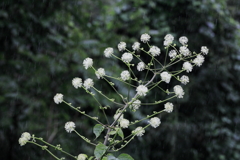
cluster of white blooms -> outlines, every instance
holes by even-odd
[[[129,120],[122,118],[124,119],[119,120],[121,121],[119,122],[121,127],[124,128],[128,128],[130,122],[129,121]]]
[[[75,123],[70,121],[70,122],[65,123],[65,130],[69,133],[70,133],[74,130],[76,126],[75,127]]]
[[[136,112],[137,108],[138,110],[141,105],[141,101],[140,100],[137,100],[133,101],[133,102],[130,106],[130,107],[134,112],[135,110]]]
[[[173,90],[174,88],[174,92],[178,98],[183,98],[184,92],[184,91],[180,85],[175,85],[177,86],[174,86]]]
[[[19,142],[20,146],[22,146],[26,144],[31,138],[31,137],[30,133],[26,132],[22,133],[22,134],[20,138],[19,137]]]
[[[192,71],[193,67],[191,63],[189,62],[184,62],[183,65],[183,69],[187,71],[185,72],[189,72],[188,73]]]
[[[200,67],[204,61],[204,57],[201,55],[197,55],[197,56],[193,61],[193,63]]]
[[[164,106],[165,109],[163,110],[169,113],[171,113],[173,110],[173,104],[169,102],[167,102]]]
[[[98,79],[99,79],[106,75],[105,72],[104,68],[99,68],[95,73]]]
[[[55,103],[57,104],[62,103],[63,99],[63,94],[59,93],[58,93],[53,97],[55,98],[53,98]]]
[[[164,38],[164,46],[166,46],[166,47],[172,44],[172,43],[174,39],[174,38],[171,34],[167,34]]]
[[[143,136],[145,132],[144,128],[140,127],[137,127],[136,129],[131,132],[137,136]]]
[[[160,75],[163,82],[164,80],[164,82],[169,83],[171,79],[171,77],[172,75],[165,71],[166,72],[162,72]]]
[[[121,58],[123,62],[128,63],[130,63],[132,61],[133,57],[134,56],[130,53],[124,53]]]
[[[160,50],[157,46],[154,46],[150,47],[149,53],[150,52],[152,56],[156,56],[160,55],[161,51]]]
[[[169,53],[169,57],[171,58],[175,58],[177,56],[177,52],[175,50],[171,50]]]
[[[124,51],[126,48],[126,43],[124,42],[120,42],[118,45],[118,50],[120,51]]]
[[[110,58],[112,56],[113,52],[113,48],[109,47],[105,49],[104,52],[105,57]]]
[[[161,123],[160,119],[157,117],[153,117],[155,118],[151,118],[149,122],[150,124],[153,128],[157,128]]]
[[[124,82],[125,81],[130,79],[130,75],[129,71],[125,70],[126,71],[122,71],[121,74],[121,78]]]
[[[201,52],[205,55],[207,55],[209,50],[206,46],[202,46],[201,48]]]
[[[183,36],[179,38],[179,42],[183,45],[186,45],[188,41],[188,38],[185,36]]]
[[[83,65],[85,68],[86,69],[90,68],[90,66],[91,68],[93,64],[93,60],[90,58],[86,58],[85,60],[84,58]]]
[[[148,93],[148,88],[147,87],[143,85],[139,85],[136,89],[138,95],[141,96],[146,96],[147,91]]]
[[[140,43],[138,42],[134,42],[134,44],[132,46],[133,50],[135,50],[135,51],[140,49]]]
[[[91,88],[94,84],[93,80],[90,78],[89,78],[85,80],[83,85],[85,85],[83,86],[87,89]]]
[[[88,156],[85,154],[79,154],[77,158],[77,160],[86,160]]]
[[[191,54],[190,50],[185,46],[181,46],[179,51],[180,53],[181,54],[185,56],[190,56]]]
[[[114,116],[114,117],[113,116],[114,120],[117,120],[118,119],[118,121],[119,121],[123,119],[123,114],[122,113],[116,113]],[[120,115],[121,115],[121,116]],[[119,117],[120,116],[120,117]]]
[[[147,43],[150,39],[151,38],[149,34],[145,33],[141,35],[140,39],[143,43]]]
[[[143,71],[145,69],[145,65],[144,62],[139,62],[137,66],[137,70],[139,71]]]
[[[82,79],[77,77],[75,77],[74,79],[73,77],[72,84],[76,89],[78,88],[81,88],[82,86]]]
[[[183,75],[180,79],[181,83],[185,85],[188,83],[189,83],[189,77],[185,75]]]

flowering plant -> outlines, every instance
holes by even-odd
[[[92,128],[96,138],[93,142],[78,132],[74,121],[66,122],[65,127],[66,132],[70,133],[74,132],[87,143],[95,147],[93,155],[87,155],[81,152],[77,157],[65,151],[58,145],[54,146],[45,141],[41,138],[36,137],[25,131],[18,140],[21,146],[25,145],[27,143],[35,144],[48,152],[55,158],[60,160],[65,158],[59,158],[52,153],[48,148],[51,147],[58,150],[74,159],[81,160],[111,160],[115,159],[122,160],[134,160],[131,156],[123,153],[116,157],[110,152],[115,152],[120,150],[129,144],[135,137],[144,135],[146,128],[151,127],[156,128],[162,123],[158,116],[162,112],[172,113],[174,105],[169,101],[173,98],[183,98],[185,92],[180,84],[186,85],[189,81],[189,76],[182,74],[192,72],[194,66],[200,67],[204,61],[204,55],[208,55],[208,48],[204,46],[201,47],[200,53],[192,52],[188,49],[188,38],[183,36],[178,39],[181,45],[178,49],[173,41],[174,41],[174,37],[170,34],[165,35],[163,43],[166,51],[165,56],[160,57],[161,51],[159,47],[149,45],[150,35],[145,33],[141,35],[141,41],[146,47],[139,47],[142,45],[138,42],[135,42],[132,46],[132,51],[128,50],[126,42],[120,42],[117,47],[120,52],[124,52],[120,58],[114,53],[114,49],[109,47],[104,50],[104,56],[107,58],[115,58],[121,61],[127,66],[127,70],[122,71],[117,77],[111,75],[107,75],[104,68],[94,68],[93,63],[93,59],[88,57],[83,62],[84,69],[93,69],[98,79],[105,80],[113,90],[117,93],[121,100],[117,102],[107,96],[101,91],[95,87],[93,79],[88,78],[83,81],[82,78],[76,77],[72,79],[72,85],[77,89],[83,89],[99,104],[99,108],[105,114],[105,110],[112,109],[109,107],[103,107],[99,102],[95,96],[95,92],[107,99],[112,105],[117,106],[116,111],[111,120],[105,115],[108,124],[104,124],[98,117],[94,117],[89,115],[80,109],[80,107],[75,107],[70,103],[65,101],[63,94],[59,93],[56,94],[53,99],[56,104],[64,103],[74,110],[96,122],[96,125]],[[126,112],[134,112],[143,108],[139,109],[143,105],[155,105],[164,103],[164,108],[154,112],[150,115],[146,115],[144,118],[135,120],[126,119],[124,116]],[[140,101],[145,98],[155,88],[160,90],[166,94],[166,98],[162,100],[158,99],[151,103],[144,103]],[[129,93],[120,93],[116,88],[112,80],[117,80],[130,87],[133,92]],[[162,83],[170,83],[174,79],[180,83],[169,89],[164,89],[159,85]],[[178,70],[172,71],[171,66],[181,63],[182,67]],[[103,134],[105,134],[103,142],[98,142],[95,140]],[[145,78],[136,76],[136,72],[142,72],[145,76]],[[124,135],[127,133],[123,130],[127,128],[133,131],[128,135]],[[149,61],[140,57],[145,56],[149,57]],[[144,127],[141,122],[148,122]],[[45,144],[43,145],[39,144],[39,140]],[[137,54],[141,52],[146,55]]]

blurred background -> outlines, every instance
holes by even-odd
[[[240,69],[240,52],[239,48],[240,40],[240,1],[234,0],[147,0],[43,0],[39,1],[33,0],[1,0],[0,5],[0,154],[0,160],[52,160],[53,158],[46,152],[34,145],[30,144],[20,147],[18,140],[22,132],[27,131],[55,145],[60,144],[63,149],[75,155],[82,153],[93,155],[93,148],[84,142],[74,134],[65,133],[64,124],[68,121],[76,122],[78,131],[89,138],[94,137],[91,127],[96,124],[77,113],[64,104],[56,105],[53,101],[53,96],[57,93],[63,93],[66,101],[70,102],[75,106],[79,106],[92,116],[101,113],[95,103],[83,90],[73,88],[71,84],[72,77],[81,77],[85,79],[89,77],[96,79],[93,72],[86,71],[82,64],[84,58],[89,57],[95,59],[94,68],[102,67],[110,73],[119,73],[124,66],[113,59],[107,59],[103,56],[103,52],[106,47],[117,48],[117,44],[121,41],[125,41],[129,48],[144,33],[149,33],[152,37],[150,44],[159,46],[163,52],[163,37],[170,32],[177,39],[181,36],[187,36],[189,40],[189,48],[199,53],[201,46],[207,46],[210,50],[202,67],[196,69],[189,75],[190,83],[184,87],[185,95],[184,99],[176,99],[172,101],[175,106],[173,113],[160,115],[162,123],[157,129],[148,129],[142,138],[137,138],[120,153],[128,153],[136,160],[240,160],[240,154]],[[100,89],[104,89],[106,93],[117,99],[113,91],[102,81],[96,81],[95,86]],[[137,112],[129,117],[150,113],[154,110],[159,110],[163,108],[163,104],[149,107],[141,112]],[[147,99],[153,101],[162,93],[153,93]],[[52,150],[57,156],[65,156],[58,152]],[[115,111],[108,111],[108,116],[112,115]],[[105,103],[104,98],[100,102]],[[116,54],[120,53],[115,49]]]

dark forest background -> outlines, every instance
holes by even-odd
[[[184,87],[186,94],[183,100],[174,100],[175,107],[173,114],[163,114],[161,118],[162,123],[159,128],[148,130],[142,138],[135,139],[132,144],[126,147],[123,152],[130,154],[136,160],[240,160],[240,154],[240,71],[240,1],[233,0],[103,0],[2,0],[0,4],[0,160],[48,160],[53,159],[50,155],[36,146],[30,144],[20,147],[18,140],[22,132],[27,131],[54,144],[60,144],[66,150],[74,154],[85,153],[93,156],[93,150],[74,134],[69,134],[64,131],[64,124],[68,121],[75,121],[82,135],[93,137],[91,127],[95,124],[63,104],[59,105],[54,104],[53,97],[56,93],[63,93],[67,101],[75,105],[79,105],[91,115],[98,113],[98,109],[84,91],[74,89],[71,84],[72,78],[77,77],[87,78],[94,74],[88,72],[82,65],[83,58],[90,57],[97,60],[94,65],[103,67],[113,73],[120,70],[122,66],[114,60],[108,60],[103,56],[103,52],[106,47],[116,47],[121,40],[131,44],[138,40],[141,34],[148,33],[152,36],[151,44],[162,47],[164,35],[171,33],[177,38],[184,35],[188,37],[190,49],[198,51],[202,45],[209,47],[209,53],[202,67],[194,69],[194,72],[190,74],[190,84]],[[114,95],[104,84],[95,82],[98,88],[103,88],[110,94]],[[155,110],[158,106],[146,110]],[[152,95],[153,100],[157,93]]]

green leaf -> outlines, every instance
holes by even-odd
[[[94,154],[97,159],[101,158],[105,153],[108,147],[101,143],[99,143],[96,147],[94,151]]]
[[[129,155],[124,153],[122,155],[121,153],[118,157],[118,160],[135,160]]]
[[[124,139],[124,135],[122,129],[120,128],[118,128],[117,132],[119,136],[123,139]]]
[[[111,154],[108,154],[107,156],[107,160],[117,160],[119,159],[115,157]]]
[[[99,136],[104,129],[104,127],[102,125],[98,124],[96,124],[93,129],[94,135],[95,133],[96,138],[99,137]]]

